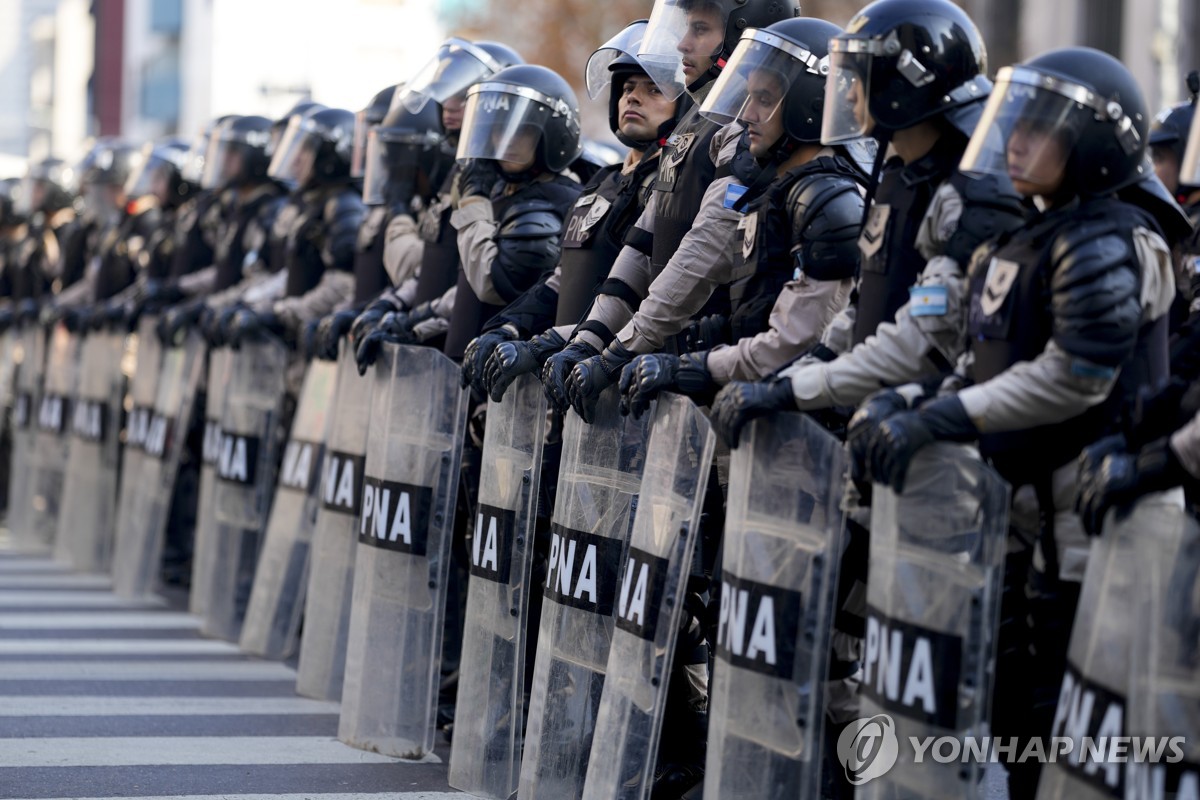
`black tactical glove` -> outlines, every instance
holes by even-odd
[[[541,375],[541,380],[550,405],[561,414],[565,414],[570,406],[567,390],[567,382],[575,365],[584,360],[599,355],[599,351],[591,345],[581,341],[575,341],[551,356],[545,361]]]
[[[568,378],[566,388],[568,398],[572,406],[584,421],[590,424],[594,420],[596,404],[604,390],[619,381],[622,370],[637,356],[615,340],[601,354],[578,362],[573,368]]]
[[[355,353],[359,374],[364,376],[368,367],[372,366],[378,358],[384,343],[417,344],[409,323],[412,315],[401,312],[392,312],[385,315],[376,327],[363,338]]]
[[[732,382],[719,392],[712,406],[712,418],[714,426],[730,448],[737,448],[743,428],[756,418],[780,411],[796,411],[796,406],[790,380],[785,378],[775,378],[764,382]]]
[[[205,307],[202,301],[193,302],[177,305],[168,308],[160,315],[156,328],[156,333],[161,342],[167,346],[173,345],[180,332],[188,329],[197,324],[201,318]]]
[[[399,310],[390,300],[378,299],[369,304],[358,316],[352,324],[349,332],[352,351],[355,355],[365,336],[375,329],[385,315]]]
[[[70,333],[80,333],[86,331],[91,324],[92,312],[91,307],[59,307],[50,309],[48,327],[53,328],[56,323],[61,322]],[[43,320],[47,320],[47,316],[43,314]]]
[[[272,311],[257,312],[250,309],[243,308],[236,312],[226,327],[227,343],[231,349],[238,350],[245,343],[253,341],[264,341],[272,335],[282,337],[285,332],[285,327],[281,319]]]
[[[1086,449],[1080,460],[1079,492],[1077,506],[1085,529],[1091,536],[1101,535],[1107,511],[1114,508],[1118,520],[1125,517],[1139,498],[1147,494],[1164,491],[1180,485],[1190,478],[1169,443],[1167,436],[1147,445],[1135,454],[1125,451],[1121,437],[1110,437]]]
[[[891,416],[909,409],[908,401],[895,389],[884,389],[869,396],[850,419],[846,438],[851,458],[851,478],[864,497],[870,497],[870,489],[873,479],[870,467],[871,448],[877,435],[880,424]]]
[[[718,345],[731,343],[733,339],[728,318],[722,315],[710,315],[691,322],[685,332],[685,341],[688,352],[709,351]]]
[[[480,394],[485,394],[484,371],[488,360],[498,345],[516,340],[519,334],[510,324],[485,332],[470,341],[464,350],[460,380],[463,388],[471,386]]]
[[[299,339],[299,351],[306,361],[311,361],[317,354],[319,338],[320,338],[319,330],[323,319],[306,321],[301,331]]]
[[[37,301],[30,298],[26,298],[18,303],[16,307],[16,320],[18,324],[25,324],[36,321],[39,315],[39,309]]]
[[[0,332],[7,331],[14,323],[16,319],[16,312],[11,308],[0,309]]]
[[[567,342],[552,328],[528,341],[503,342],[496,347],[485,366],[484,385],[492,401],[500,402],[507,388],[521,375],[540,371],[550,357],[564,348]]]
[[[471,196],[475,196],[490,199],[492,189],[499,177],[496,161],[481,158],[462,160],[455,181],[455,189],[460,200]]]
[[[689,396],[703,404],[709,403],[717,385],[707,367],[707,351],[676,356],[662,353],[640,355],[625,368],[620,379],[620,409],[622,414],[632,414],[639,418],[648,411],[653,400],[663,391],[673,391]]]
[[[339,345],[342,339],[351,329],[359,317],[357,311],[346,310],[336,312],[320,320],[313,343],[313,356],[325,360],[333,361],[337,360]]]
[[[968,416],[959,398],[952,395],[935,399],[914,411],[904,411],[893,415],[882,422],[870,448],[870,472],[875,481],[893,488],[895,492],[902,494],[911,460],[921,449],[936,441],[968,442],[978,438],[979,432]]]

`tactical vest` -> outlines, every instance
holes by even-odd
[[[371,206],[359,230],[355,252],[353,270],[355,278],[355,288],[353,297],[354,303],[364,303],[378,296],[392,284],[384,266],[383,257],[386,240],[386,229],[393,215],[392,210],[386,205]]]
[[[285,295],[289,297],[302,296],[317,286],[326,269],[322,256],[325,221],[325,206],[330,198],[330,192],[322,190],[305,194],[305,200],[287,233],[286,242],[285,265],[287,272]]]
[[[452,184],[457,174],[457,167],[449,172],[437,196],[422,213],[419,222],[419,232],[424,243],[422,260],[414,303],[418,304],[439,298],[455,284],[459,270],[459,255],[456,229],[449,223],[452,212],[449,199]]]
[[[631,175],[623,178],[619,164],[605,168],[596,175],[593,182],[578,199],[568,216],[563,230],[560,280],[555,325],[577,324],[584,315],[595,298],[597,288],[607,275],[620,249],[624,232],[632,221],[617,207],[625,195],[636,194],[637,187]],[[622,224],[625,230],[615,231]]]
[[[485,303],[478,298],[469,283],[464,268],[459,264],[454,309],[443,353],[451,358],[460,360],[467,344],[480,333],[485,322],[501,310],[504,306]],[[550,203],[565,217],[578,195],[578,184],[560,175],[545,181],[539,180],[522,186],[515,192],[491,199],[493,217],[501,226],[505,222],[508,209],[519,202],[542,199]]]
[[[1050,214],[1043,220],[999,239],[990,258],[978,262],[970,277],[970,306],[968,329],[974,360],[972,375],[976,384],[990,380],[1020,362],[1031,361],[1044,351],[1054,332],[1054,318],[1051,304],[1052,246],[1062,228],[1086,220],[1103,222],[1107,230],[1130,239],[1135,226],[1158,230],[1152,219],[1139,208],[1114,200],[1098,200],[1081,207]],[[1131,356],[1121,365],[1117,386],[1104,402],[1068,421],[1022,430],[981,436],[980,451],[1013,486],[1035,483],[1078,456],[1083,448],[1113,431],[1122,411],[1135,400],[1142,386],[1159,386],[1167,379],[1167,315],[1144,325]]]
[[[667,141],[659,160],[658,172],[654,188],[656,206],[651,261],[655,276],[663,270],[692,226],[701,206],[703,198],[716,173],[716,168],[709,154],[711,141],[721,126],[699,115],[699,103],[702,99],[697,99],[697,105],[688,111]]]
[[[136,277],[135,253],[141,250],[161,219],[159,208],[152,207],[133,214],[128,214],[117,227],[109,230],[102,240],[98,252],[99,264],[94,285],[94,296],[98,302],[112,297],[133,283]]]
[[[896,312],[908,302],[910,290],[927,261],[916,248],[916,241],[922,221],[939,186],[956,172],[962,153],[961,139],[941,139],[929,154],[906,166],[896,157],[885,165],[860,237],[861,254],[854,336],[854,344],[859,344],[875,332],[879,325],[894,320]]]
[[[207,238],[202,222],[218,198],[214,191],[205,191],[197,197],[186,202],[179,208],[174,235],[174,250],[170,267],[170,274],[175,277],[191,274],[214,263],[214,250]]]
[[[254,257],[267,247],[276,204],[285,205],[280,190],[270,183],[261,187],[244,203],[236,202],[230,206],[230,217],[223,226],[214,253],[214,264],[216,268],[215,292],[231,287],[243,279],[248,257]]]

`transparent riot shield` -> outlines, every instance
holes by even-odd
[[[31,481],[31,506],[24,540],[29,551],[53,552],[62,505],[63,488],[70,438],[68,434],[72,402],[78,370],[80,339],[70,333],[60,323],[51,332],[47,343],[46,368],[43,390],[37,406]]]
[[[360,519],[357,528],[357,550],[338,738],[348,745],[394,757],[420,758],[433,749],[449,561],[466,418],[467,392],[460,387],[460,367],[433,348],[386,345],[376,366]]]
[[[618,390],[613,386],[599,398],[594,424],[587,425],[573,412],[567,413],[552,524],[549,557],[518,790],[518,797],[543,800],[582,796],[615,624],[614,610],[621,559],[628,544],[644,470],[651,414],[637,419],[618,414]]]
[[[175,481],[185,445],[205,357],[206,345],[197,333],[190,333],[182,345],[161,350],[155,390],[141,447],[136,453],[133,466],[138,472],[123,471],[122,481],[135,481],[138,488],[133,494],[129,521],[117,531],[117,549],[114,558],[114,585],[123,596],[140,597],[152,594],[157,586]],[[152,329],[141,334],[156,337]]]
[[[878,484],[874,487],[868,579],[868,608],[861,693],[863,719],[888,714],[894,721],[897,741],[908,742],[909,738],[985,736],[1006,547],[1009,486],[981,461],[973,448],[943,443],[924,448],[913,458],[902,495]],[[856,798],[969,798],[979,796],[982,764],[900,759],[887,774],[856,788]]]
[[[55,548],[56,559],[82,572],[109,572],[116,524],[120,444],[121,403],[124,396],[124,376],[120,369],[124,351],[124,334],[96,331],[82,341],[77,395],[71,410],[69,454],[63,486],[63,502]]]
[[[1134,626],[1127,732],[1135,739],[1174,739],[1183,759],[1175,763],[1162,763],[1175,755],[1169,749],[1151,763],[1135,762],[1128,764],[1126,797],[1137,799],[1197,797],[1200,789],[1200,600],[1200,522],[1180,509],[1159,508],[1153,511],[1158,520],[1138,530],[1138,602],[1134,612],[1141,623]]]
[[[221,425],[232,362],[232,351],[227,348],[217,348],[209,351],[204,410],[205,416],[194,540],[189,599],[189,612],[201,617],[205,616],[210,598],[209,592],[214,583],[213,574],[217,558],[216,526],[217,522],[215,503],[218,464],[221,440]]]
[[[0,334],[0,411],[5,414],[3,422],[7,423],[8,419],[7,415],[12,409],[15,390],[17,359],[16,354],[19,349],[19,343],[20,333],[13,329],[9,329]]]
[[[1140,572],[1139,567],[1163,562],[1164,552],[1148,553],[1154,540],[1161,540],[1166,553],[1171,553],[1170,540],[1179,541],[1182,509],[1178,492],[1145,496],[1126,517],[1110,512],[1101,536],[1092,543],[1068,650],[1066,671],[1060,691],[1051,735],[1072,741],[1071,751],[1044,766],[1038,785],[1037,800],[1095,800],[1130,797],[1161,798],[1188,796],[1184,794],[1153,793],[1142,795],[1127,793],[1127,760],[1107,757],[1107,740],[1130,735],[1125,719],[1130,688],[1139,681],[1130,673],[1138,627],[1152,629],[1155,618],[1139,618],[1139,600],[1154,583],[1152,577]],[[1194,650],[1200,642],[1195,627],[1185,633],[1185,646]],[[1186,717],[1186,708],[1162,709],[1174,723]],[[1195,619],[1195,596],[1188,595],[1184,601],[1190,619]],[[1190,591],[1185,562],[1179,562],[1181,583]],[[1154,729],[1149,735],[1156,737],[1171,735],[1164,729]],[[1194,687],[1186,691],[1194,699],[1199,695]],[[1194,754],[1198,742],[1187,742]],[[1198,710],[1192,698],[1192,715]]]
[[[296,648],[308,577],[309,557],[318,500],[318,479],[336,386],[337,366],[335,362],[316,360],[308,365],[289,438],[285,447],[274,498],[241,634],[240,648],[248,653],[274,659],[283,659],[293,654]]]
[[[517,790],[524,716],[526,634],[541,457],[547,416],[546,400],[540,382],[530,374],[512,386],[501,403],[490,402],[488,406],[477,513],[470,545],[471,561],[454,730],[449,767],[449,785],[480,797],[508,800]]]
[[[213,501],[216,513],[212,547],[213,569],[206,574],[211,583],[203,592],[208,595],[201,630],[204,635],[235,641],[240,637],[242,622],[249,597],[275,485],[280,418],[285,394],[285,374],[289,356],[282,342],[272,339],[261,342],[249,342],[233,353],[221,422],[221,433]]]
[[[14,357],[16,368],[16,382],[11,412],[12,452],[9,476],[9,498],[7,524],[17,547],[25,540],[31,509],[31,476],[33,469],[35,431],[33,424],[34,411],[40,396],[45,356],[45,338],[41,326],[30,324],[22,328],[17,336]]]
[[[305,602],[296,691],[308,698],[337,700],[342,692],[354,575],[357,526],[363,491],[363,475],[374,377],[358,375],[354,352],[345,340],[339,352],[335,396],[319,490],[319,504],[313,533],[311,562]]]
[[[624,557],[616,604],[616,625],[609,654],[607,674],[595,730],[583,796],[584,800],[649,797],[687,581],[692,567],[698,526],[715,446],[715,436],[706,417],[688,398],[668,393],[659,399],[653,417],[647,454],[629,546]]]
[[[755,422],[740,447],[733,451],[723,546],[717,649],[709,699],[709,731],[704,797],[710,800],[760,800],[819,796],[823,710],[823,685],[827,671],[833,605],[843,528],[841,505],[846,464],[841,443],[824,428],[801,414],[779,414]]]

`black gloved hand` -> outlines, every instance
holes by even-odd
[[[164,310],[160,317],[156,326],[156,332],[161,342],[167,346],[173,345],[180,332],[187,330],[198,323],[205,309],[202,301],[192,302],[173,306]]]
[[[570,406],[567,390],[567,382],[575,365],[581,361],[599,355],[599,351],[588,343],[576,340],[563,349],[547,358],[542,369],[541,378],[550,406],[561,414],[565,414]]]
[[[1195,413],[1188,413],[1183,407],[1183,401],[1192,383],[1176,376],[1160,389],[1152,394],[1139,396],[1130,416],[1123,426],[1127,449],[1135,450],[1178,429]]]
[[[0,309],[0,332],[7,331],[14,323],[16,319],[16,313],[14,309],[10,308]]]
[[[226,328],[227,345],[232,349],[237,350],[245,343],[253,341],[264,341],[271,335],[282,336],[286,330],[279,317],[272,311],[258,312],[244,308],[237,311],[232,318]]]
[[[707,367],[707,351],[676,356],[662,353],[640,355],[625,368],[620,379],[620,409],[622,414],[632,414],[639,418],[648,411],[653,400],[663,391],[679,392],[705,404],[711,401],[710,395],[718,387]]]
[[[484,369],[484,387],[493,401],[500,402],[508,387],[521,375],[539,372],[550,357],[564,348],[566,344],[565,340],[552,328],[528,341],[512,341],[500,343],[494,350],[488,359]]]
[[[52,311],[49,322],[49,327],[53,328],[54,324],[61,322],[68,331],[74,334],[86,331],[91,324],[92,312],[91,307],[59,307]]]
[[[476,158],[459,161],[459,169],[455,181],[458,197],[462,199],[472,196],[476,196],[490,199],[492,189],[499,177],[496,162],[490,159],[482,159]]]
[[[1126,452],[1122,437],[1116,436],[1101,440],[1085,450],[1080,459],[1079,490],[1076,507],[1080,514],[1085,530],[1094,537],[1101,534],[1107,512],[1115,507],[1118,520],[1126,516],[1138,499],[1146,494],[1167,490],[1183,483],[1188,475],[1169,444],[1169,437],[1164,437],[1149,444],[1136,453]]]
[[[785,378],[775,378],[762,382],[732,382],[719,392],[712,406],[712,423],[729,447],[736,448],[740,441],[740,436],[745,426],[756,418],[780,411],[796,411],[796,404],[790,380]]]
[[[363,337],[355,353],[359,374],[364,376],[366,371],[378,359],[383,343],[413,344],[415,340],[408,325],[409,315],[402,312],[390,312],[383,317],[375,328]]]
[[[733,339],[729,321],[724,315],[709,315],[693,321],[688,325],[685,334],[686,349],[690,352],[705,351],[710,350],[719,345],[731,343]]]
[[[462,388],[471,386],[480,394],[485,394],[484,376],[485,368],[488,360],[498,345],[516,340],[519,334],[513,327],[507,325],[485,332],[470,341],[464,351],[460,379]]]
[[[567,380],[566,386],[567,396],[572,406],[582,419],[590,424],[594,421],[596,404],[604,390],[619,381],[622,370],[637,356],[617,341],[613,341],[601,354],[578,362],[573,368]]]
[[[18,324],[26,324],[37,320],[39,315],[39,307],[37,301],[27,297],[16,304],[16,320]]]
[[[319,329],[323,321],[323,319],[311,320],[305,323],[301,331],[299,339],[299,351],[306,361],[311,361],[317,354],[318,344],[320,337]]]
[[[846,439],[851,459],[851,478],[864,498],[869,498],[873,479],[870,467],[871,448],[877,435],[880,424],[891,416],[909,409],[908,401],[895,389],[884,389],[869,396],[862,404],[852,417],[848,426]]]
[[[342,339],[349,332],[360,316],[356,311],[346,310],[336,312],[320,320],[313,342],[313,355],[318,358],[330,361],[336,361],[338,354],[339,346]]]
[[[378,299],[369,304],[352,323],[349,333],[352,352],[356,354],[365,336],[375,329],[385,315],[399,310],[390,300]]]
[[[898,493],[903,492],[909,467],[914,456],[923,448],[936,441],[968,442],[978,438],[980,434],[957,396],[952,395],[933,400],[915,411],[905,411],[893,415],[882,422],[871,446],[870,467],[872,477],[875,481],[891,487]]]

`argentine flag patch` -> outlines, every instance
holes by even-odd
[[[735,183],[731,183],[726,190],[723,203],[724,208],[728,209],[732,209],[737,200],[743,196],[747,191],[749,187]]]
[[[912,317],[939,316],[945,316],[948,308],[948,289],[943,286],[928,286],[924,287],[915,287],[910,290],[910,312]]]

